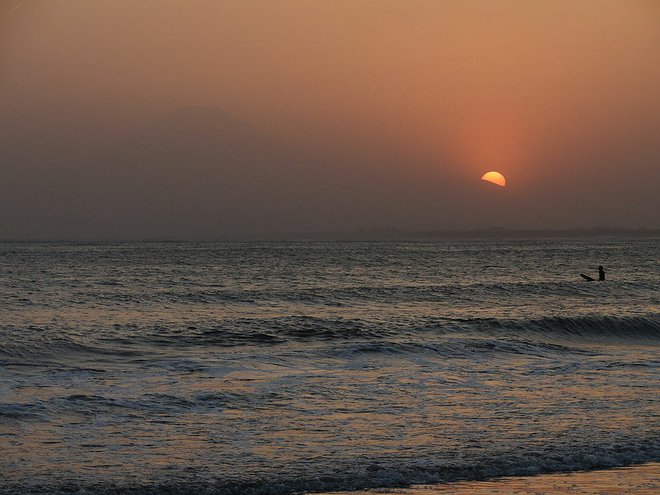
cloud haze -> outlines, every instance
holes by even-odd
[[[660,7],[653,1],[431,1],[357,0],[321,1],[25,0],[0,2],[0,238],[80,238],[209,237],[390,227],[405,229],[466,229],[496,226],[523,228],[566,228],[604,225],[659,228],[660,202]],[[507,177],[507,188],[498,190],[478,180],[488,170],[498,170]]]

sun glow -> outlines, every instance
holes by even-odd
[[[500,173],[495,171],[491,171],[484,174],[480,179],[497,185],[502,187],[506,187],[506,180],[504,176]]]

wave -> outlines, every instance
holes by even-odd
[[[173,324],[156,326],[114,325],[111,330],[95,336],[93,330],[82,340],[73,334],[65,335],[56,328],[0,329],[4,342],[0,350],[0,363],[16,365],[46,365],[91,355],[97,360],[120,356],[127,359],[138,359],[144,354],[151,354],[159,348],[274,346],[290,343],[317,343],[332,347],[333,341],[344,345],[337,351],[346,355],[370,353],[410,354],[434,352],[448,357],[495,353],[509,353],[529,355],[544,355],[549,352],[583,352],[578,345],[587,342],[631,341],[640,342],[656,342],[660,337],[660,313],[643,316],[612,317],[606,316],[549,317],[532,319],[457,318],[434,318],[426,317],[384,322],[334,317],[291,316],[270,318],[243,318],[201,322],[195,325],[178,326]]]
[[[378,321],[335,317],[291,316],[268,318],[250,318],[228,319],[217,323],[205,322],[183,328],[173,327],[146,328],[132,333],[133,337],[147,343],[166,345],[210,345],[227,346],[259,344],[272,345],[293,341],[302,342],[315,341],[358,340],[383,342],[404,338],[424,344],[428,336],[463,335],[481,337],[526,339],[551,338],[580,338],[599,339],[603,338],[632,339],[660,339],[660,314],[624,317],[602,316],[552,317],[529,319],[470,318],[466,319],[444,318],[410,318],[400,321]]]
[[[645,338],[660,338],[660,314],[651,314],[644,316],[627,316],[623,317],[605,316],[547,317],[543,318],[515,320],[511,319],[491,319],[463,320],[469,325],[474,325],[490,332],[501,330],[505,332],[518,333],[533,332],[550,336],[565,337],[586,337],[597,338],[601,337],[626,339]]]
[[[537,451],[528,451],[478,459],[471,463],[467,461],[439,464],[430,459],[356,459],[337,463],[334,470],[324,472],[314,468],[305,470],[303,474],[268,473],[252,478],[229,477],[186,473],[170,473],[165,479],[133,482],[127,480],[117,481],[110,479],[77,479],[71,474],[61,481],[35,476],[23,481],[10,481],[0,475],[0,493],[49,494],[65,494],[182,495],[202,494],[243,495],[287,495],[318,492],[349,491],[373,488],[406,487],[417,484],[432,484],[462,481],[481,481],[499,477],[533,475],[545,473],[583,471],[621,467],[660,460],[660,438],[651,438],[623,445],[595,445],[573,448],[569,451],[559,448],[547,447]]]
[[[542,357],[547,357],[553,353],[591,355],[593,352],[574,346],[561,345],[550,343],[519,340],[507,340],[464,338],[451,338],[446,340],[423,343],[401,342],[403,343],[389,341],[383,342],[349,344],[336,351],[341,357],[349,359],[367,355],[392,355],[406,357],[412,357],[418,355],[436,356],[446,358],[484,358],[496,355],[512,355]]]
[[[160,393],[148,393],[133,397],[114,397],[95,394],[73,394],[54,397],[47,399],[34,399],[30,402],[14,403],[0,403],[0,422],[18,422],[25,424],[32,422],[38,423],[64,417],[79,417],[93,422],[98,415],[110,415],[114,418],[121,418],[125,420],[133,420],[137,418],[169,417],[173,418],[187,416],[193,413],[217,413],[227,408],[247,409],[264,406],[279,398],[280,394],[271,390],[267,391],[244,393],[203,391],[184,397]]]
[[[25,366],[53,366],[66,367],[65,361],[70,360],[75,361],[71,364],[77,369],[94,372],[99,370],[81,367],[79,361],[81,357],[87,356],[104,357],[110,359],[118,357],[133,357],[141,355],[139,351],[115,346],[104,346],[93,340],[88,338],[83,342],[67,329],[45,326],[30,326],[22,329],[9,326],[0,327],[0,336],[3,340],[3,344],[0,348],[0,365]]]
[[[460,283],[372,285],[350,285],[288,286],[276,285],[260,288],[236,288],[196,281],[179,280],[179,284],[160,287],[153,290],[146,290],[118,280],[101,280],[81,291],[77,286],[69,287],[75,294],[74,304],[114,305],[119,304],[124,306],[170,304],[218,305],[244,304],[249,305],[294,303],[315,306],[341,307],[364,303],[376,303],[465,302],[480,303],[488,301],[570,298],[601,301],[605,298],[645,298],[659,290],[658,284],[647,281],[624,281],[601,284],[589,284],[578,279],[553,281],[505,281]],[[67,301],[33,300],[16,296],[5,296],[7,304],[20,305],[42,305],[59,307]]]

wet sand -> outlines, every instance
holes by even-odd
[[[355,492],[339,492],[331,495],[396,495],[433,495],[438,494],[473,495],[512,494],[527,495],[574,494],[597,495],[656,495],[660,493],[660,463],[649,463],[632,467],[618,469],[583,472],[549,474],[533,476],[503,478],[489,481],[469,482],[462,482],[434,485],[420,485],[404,489],[380,489]]]

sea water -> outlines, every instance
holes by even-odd
[[[340,490],[620,466],[660,459],[659,399],[660,329],[660,240],[576,240],[389,242],[112,243],[0,243],[0,493],[178,493],[275,494]],[[602,263],[608,275],[605,282],[588,282],[578,277],[581,272],[594,276]]]

